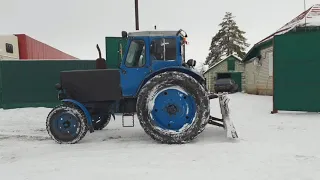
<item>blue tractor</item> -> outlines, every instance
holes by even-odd
[[[92,132],[103,129],[110,121],[111,117],[115,118],[115,114],[122,114],[122,122],[125,116],[131,117],[134,125],[134,116],[137,115],[141,126],[150,137],[161,143],[173,144],[189,142],[198,136],[205,128],[208,123],[224,128],[229,138],[238,138],[235,128],[229,118],[228,99],[224,94],[211,94],[207,93],[205,78],[193,69],[197,61],[191,59],[186,62],[185,57],[185,47],[187,35],[182,29],[178,31],[141,31],[128,33],[122,30],[122,37],[127,39],[128,44],[118,69],[110,69],[106,68],[98,69],[64,71],[60,72],[60,83],[55,85],[58,92],[58,99],[62,101],[61,105],[52,109],[46,120],[46,128],[50,137],[58,143],[67,144],[73,144],[78,142],[86,135],[87,131]],[[210,100],[214,98],[219,98],[222,119],[210,116]],[[101,61],[101,54],[98,44],[97,46]]]

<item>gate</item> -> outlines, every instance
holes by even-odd
[[[293,111],[320,112],[320,76],[319,72],[320,64],[320,56],[319,52],[320,48],[319,44],[320,40],[320,31],[310,31],[308,32],[294,32],[274,37],[274,58],[273,64],[274,70],[273,74],[274,80],[273,111],[275,114],[278,110]]]

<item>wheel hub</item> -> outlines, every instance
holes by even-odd
[[[67,129],[67,127],[68,129],[71,125],[70,121],[66,120],[68,121],[63,122],[63,127]]]
[[[155,123],[160,127],[164,129],[173,130],[179,130],[187,124],[191,124],[195,116],[196,106],[195,101],[192,96],[180,89],[171,88],[167,88],[157,94],[154,98],[154,104],[152,108],[152,117]]]
[[[177,115],[175,114],[179,111],[177,107],[173,104],[169,104],[166,108],[166,112],[167,111],[169,115]]]
[[[64,112],[57,117],[55,121],[56,125],[56,129],[54,130],[56,134],[56,136],[62,136],[66,137],[67,136],[71,136],[69,137],[75,136],[78,128],[78,124],[75,116],[74,115],[67,112]]]

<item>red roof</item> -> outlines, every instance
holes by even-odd
[[[15,34],[18,38],[19,49],[19,53],[20,59],[31,59],[35,60],[36,59],[45,60],[49,59],[54,60],[72,60],[79,59],[49,45],[39,41],[31,37],[24,34]]]

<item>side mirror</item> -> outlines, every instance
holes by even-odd
[[[195,67],[196,65],[196,61],[192,59],[190,59],[187,61],[187,65],[190,67]]]
[[[127,38],[128,37],[128,33],[126,31],[122,31],[121,34],[122,34],[122,38]]]

